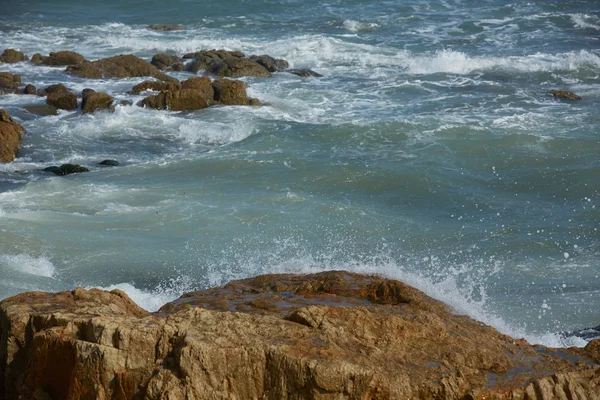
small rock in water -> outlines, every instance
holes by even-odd
[[[53,115],[57,115],[58,113],[57,108],[53,106],[46,104],[34,104],[32,105],[26,105],[22,107],[24,109],[30,113],[32,114],[44,116]]]
[[[288,69],[284,71],[298,76],[307,78],[312,77],[322,77],[322,75],[316,72],[309,69]]]
[[[69,164],[62,164],[60,167],[56,166],[51,166],[44,169],[44,171],[51,172],[57,175],[62,176],[75,173],[89,172],[89,169],[79,165]]]
[[[161,31],[177,31],[184,30],[184,26],[183,25],[173,24],[153,24],[148,26],[148,29],[152,30]]]
[[[99,165],[108,166],[117,166],[120,164],[119,162],[115,160],[108,159],[100,162]]]
[[[564,90],[551,90],[547,93],[551,94],[555,97],[570,100],[581,100],[582,98],[578,95],[572,92]]]

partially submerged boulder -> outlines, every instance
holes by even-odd
[[[44,171],[51,172],[57,175],[62,176],[77,173],[89,172],[89,169],[80,165],[74,164],[63,164],[60,166],[51,166],[44,169]]]
[[[310,69],[288,69],[284,71],[301,77],[308,78],[320,77],[324,76]]]
[[[0,62],[7,63],[16,63],[29,60],[28,56],[25,55],[21,52],[14,49],[5,49],[1,55],[0,56]]]
[[[142,59],[133,55],[120,55],[97,60],[92,62],[86,61],[80,64],[67,66],[67,71],[74,75],[89,79],[110,78],[145,77],[153,77],[162,81],[171,82],[177,81],[176,79],[161,72],[153,65]]]
[[[43,116],[56,115],[58,114],[58,110],[56,107],[46,104],[32,104],[30,105],[26,105],[22,107],[24,109],[31,114]]]
[[[85,89],[82,93],[82,103],[81,108],[83,113],[88,113],[100,110],[110,110],[114,99],[106,93],[102,92],[97,92],[91,89]]]
[[[443,304],[398,281],[340,271],[333,271],[310,275],[269,275],[233,282],[221,287],[187,294],[151,315],[138,307],[122,291],[77,290],[55,294],[38,292],[25,293],[0,301],[0,398],[7,400],[59,398],[82,399],[353,399],[504,400],[597,399],[600,392],[600,365],[595,357],[600,347],[600,341],[591,342],[585,349],[551,349],[514,339],[468,317],[455,315]]]
[[[552,96],[563,99],[572,100],[581,100],[582,98],[578,95],[570,91],[562,90],[551,90],[547,93],[554,95]]]
[[[46,103],[59,109],[70,110],[75,110],[77,107],[77,97],[74,93],[70,92],[55,92],[53,93],[49,93],[46,100]]]
[[[14,122],[6,110],[0,109],[0,163],[7,163],[13,161],[16,156],[17,151],[21,141],[22,136],[26,133],[24,128],[20,125]]]
[[[249,58],[266,68],[270,72],[275,72],[282,71],[289,68],[289,64],[286,60],[282,59],[276,59],[273,57],[266,55],[253,55]]]
[[[142,100],[141,104],[145,107],[154,109],[176,111],[187,111],[203,109],[209,107],[209,101],[202,90],[196,89],[178,89],[180,90],[163,91],[156,95],[152,95]]]
[[[180,82],[166,82],[146,80],[136,85],[131,90],[132,93],[138,93],[149,90],[156,91],[173,90],[177,90],[181,88]]]
[[[44,56],[38,53],[34,54],[32,58],[33,63],[51,66],[60,66],[75,65],[83,63],[85,61],[84,57],[80,54],[75,52],[69,51],[60,51],[58,52],[51,52],[48,56]]]
[[[225,79],[220,79],[213,81],[214,100],[219,103],[225,105],[248,105],[248,97],[246,91],[246,86],[244,82]]]

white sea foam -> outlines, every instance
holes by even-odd
[[[368,22],[352,20],[346,20],[342,23],[345,30],[352,32],[371,32],[375,31],[379,28],[379,24],[372,22]]]
[[[600,19],[599,17],[586,14],[571,14],[570,17],[573,22],[577,28],[586,28],[591,29],[600,30]]]
[[[0,256],[0,264],[4,265],[16,271],[17,271],[32,275],[51,278],[55,275],[55,268],[51,261],[44,256],[36,257],[25,254],[12,255],[2,254]]]

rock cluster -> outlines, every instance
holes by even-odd
[[[21,294],[0,302],[0,398],[8,400],[29,398],[44,399],[429,399],[535,399],[600,399],[600,341],[593,341],[583,349],[551,349],[510,338],[468,317],[454,315],[445,305],[398,281],[338,271],[309,275],[269,275],[229,283],[223,287],[187,294],[151,315],[139,308],[121,291],[77,290],[54,294],[37,292]]]
[[[159,71],[155,66],[144,60],[133,55],[119,55],[90,62],[86,60],[81,63],[74,65],[69,65],[66,70],[72,74],[81,77],[94,79],[107,78],[144,77],[152,77],[167,82],[177,80]]]
[[[16,155],[22,136],[26,133],[24,128],[20,125],[14,122],[7,111],[0,109],[0,163],[5,163],[13,161]]]
[[[188,64],[187,69],[195,74],[202,70],[221,77],[241,77],[246,76],[267,77],[271,76],[271,72],[279,71],[283,70],[289,66],[287,61],[270,57],[265,55],[261,56],[254,56],[247,58],[241,51],[211,50],[204,50],[199,52],[184,54],[183,59],[194,59]]]
[[[29,60],[29,58],[21,52],[14,49],[5,49],[1,55],[0,56],[0,62],[5,63],[16,63]]]

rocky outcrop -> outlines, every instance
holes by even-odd
[[[564,90],[551,90],[547,93],[551,94],[555,97],[563,99],[572,100],[581,100],[580,96],[572,92]]]
[[[158,68],[160,70],[171,70],[182,71],[184,68],[184,64],[183,66],[181,57],[164,54],[157,54],[152,57],[151,64]]]
[[[142,100],[141,104],[145,107],[154,109],[176,111],[187,111],[203,109],[209,107],[209,102],[202,91],[195,89],[178,89],[180,90],[163,91],[156,95],[152,95]]]
[[[55,294],[35,292],[22,294],[2,301],[0,307],[0,397],[7,400],[28,398],[77,399],[501,399],[549,400],[554,399],[598,399],[600,392],[600,366],[594,356],[598,354],[599,341],[592,342],[584,349],[550,349],[510,338],[468,317],[454,315],[445,305],[398,281],[337,271],[310,275],[269,275],[229,283],[223,287],[187,294],[151,315],[138,307],[121,291],[77,290]]]
[[[51,52],[48,56],[44,56],[38,53],[34,54],[31,61],[36,64],[39,64],[51,66],[60,66],[75,65],[83,63],[85,61],[84,57],[80,54],[75,52],[69,51],[61,51],[57,52]]]
[[[0,56],[0,62],[7,63],[16,63],[29,60],[29,58],[21,52],[14,49],[5,49],[1,55]]]
[[[133,55],[120,55],[102,59],[91,62],[86,60],[80,64],[67,66],[67,71],[74,75],[89,79],[112,78],[143,77],[153,77],[162,81],[169,82],[177,81],[177,80],[159,71],[155,66],[144,60]]]
[[[267,77],[271,76],[270,72],[264,66],[253,60],[245,57],[243,53],[239,51],[213,50],[206,50],[197,52],[185,54],[182,58],[194,60],[188,64],[188,68],[191,72],[196,73],[203,70],[221,77],[239,77],[248,76]]]
[[[109,95],[103,92],[97,92],[91,89],[84,89],[82,92],[82,103],[81,108],[83,113],[88,113],[100,110],[110,110],[114,99]]]
[[[220,79],[213,82],[214,96],[215,101],[221,104],[228,105],[248,105],[248,99],[244,82],[225,79]]]
[[[20,125],[14,122],[7,111],[0,109],[0,163],[5,163],[13,161],[16,156],[17,151],[21,141],[22,136],[26,133],[24,128]]]
[[[154,81],[146,80],[134,86],[131,91],[133,93],[138,93],[149,90],[154,91],[173,90],[177,90],[181,88],[181,84],[178,82],[168,82]]]
[[[4,90],[10,92],[14,91],[14,89],[18,88],[21,83],[20,75],[16,74],[13,74],[9,72],[0,72],[0,90]]]
[[[270,56],[266,55],[253,55],[249,58],[266,68],[270,72],[275,72],[282,71],[288,68],[290,64],[286,60],[280,59],[276,59]]]

